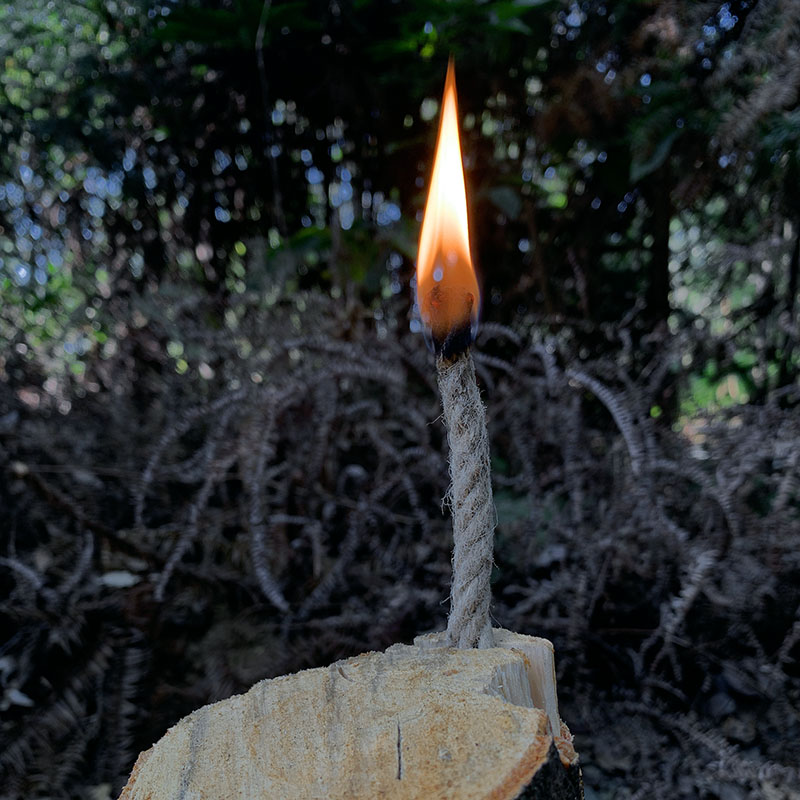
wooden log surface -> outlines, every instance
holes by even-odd
[[[259,682],[246,693],[199,709],[169,730],[159,742],[139,757],[119,800],[211,800],[217,798],[288,800],[370,800],[374,798],[471,800],[525,798],[572,800],[582,797],[580,771],[569,732],[558,717],[552,649],[547,640],[495,629],[496,648],[460,650],[442,646],[441,634],[418,637],[413,646],[394,645],[382,653],[367,653],[320,668]]]

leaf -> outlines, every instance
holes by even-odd
[[[141,579],[137,576],[125,570],[117,570],[104,573],[100,579],[101,583],[106,586],[112,588],[129,588],[137,584]]]
[[[204,10],[194,9],[192,13],[174,14],[163,27],[154,31],[154,36],[159,40],[171,42],[184,42],[191,41],[204,44],[226,45],[231,46],[238,42],[239,22],[236,15],[228,11],[222,10]]]
[[[635,183],[655,171],[664,164],[670,153],[673,143],[679,135],[681,131],[673,131],[662,139],[655,148],[651,156],[645,161],[641,161],[635,156],[631,163],[630,174],[631,181]]]
[[[504,213],[506,217],[511,220],[515,220],[519,217],[522,207],[522,202],[517,192],[509,186],[502,186],[493,188],[489,190],[489,197],[492,203]]]
[[[490,21],[493,27],[502,30],[530,35],[532,34],[532,29],[518,18],[514,17],[502,20],[492,15]]]
[[[547,205],[552,208],[564,209],[568,203],[568,198],[565,192],[558,191],[550,193],[547,197]]]
[[[556,0],[502,0],[502,2],[498,2],[491,5],[488,10],[490,17],[494,20],[508,21],[519,18],[520,14],[525,14],[526,10],[551,4]]]
[[[34,707],[34,701],[24,693],[14,687],[7,689],[4,700],[9,705],[15,705],[25,707]]]

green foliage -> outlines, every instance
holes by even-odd
[[[750,26],[752,41],[735,39],[749,11],[723,9],[710,21],[688,10],[660,10],[635,2],[610,10],[603,5],[532,1],[385,3],[363,0],[342,5],[252,0],[163,3],[18,3],[2,9],[2,168],[8,177],[0,194],[0,251],[6,336],[19,327],[37,353],[44,342],[86,339],[87,325],[78,307],[64,313],[76,291],[106,343],[90,334],[78,357],[90,357],[106,344],[131,296],[156,290],[165,281],[215,295],[223,309],[229,296],[276,286],[319,287],[374,304],[408,287],[434,136],[443,65],[449,53],[456,54],[476,256],[492,303],[483,303],[486,318],[573,319],[588,326],[621,318],[641,301],[633,320],[638,340],[685,306],[674,293],[715,290],[693,254],[667,249],[670,220],[693,214],[702,239],[720,243],[703,258],[723,258],[727,242],[753,242],[792,206],[797,165],[797,112],[758,104],[745,126],[730,121],[758,86],[748,48],[770,39],[772,28],[762,19]],[[759,299],[738,277],[727,292],[733,308]],[[722,216],[702,207],[723,199],[727,206]],[[731,137],[745,133],[751,138],[739,149]],[[736,73],[728,64],[733,58],[746,66]],[[584,346],[603,347],[594,336]]]

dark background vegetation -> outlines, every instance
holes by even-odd
[[[173,2],[20,0],[0,6],[0,765],[0,797],[108,797],[118,792],[137,754],[189,711],[271,677],[386,645],[444,625],[449,581],[450,524],[440,508],[448,474],[433,369],[411,308],[413,265],[447,56],[456,58],[475,251],[484,286],[483,325],[475,353],[489,418],[498,520],[493,607],[497,624],[554,640],[563,715],[575,734],[590,798],[798,798],[800,753],[800,337],[797,308],[800,261],[800,1],[506,0],[177,0]]]

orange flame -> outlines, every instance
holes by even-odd
[[[421,230],[416,274],[417,282],[417,300],[422,321],[437,353],[447,357],[469,347],[477,327],[480,296],[477,279],[473,266],[470,250],[465,183],[459,136],[454,64],[451,56],[448,66],[433,172]]]

